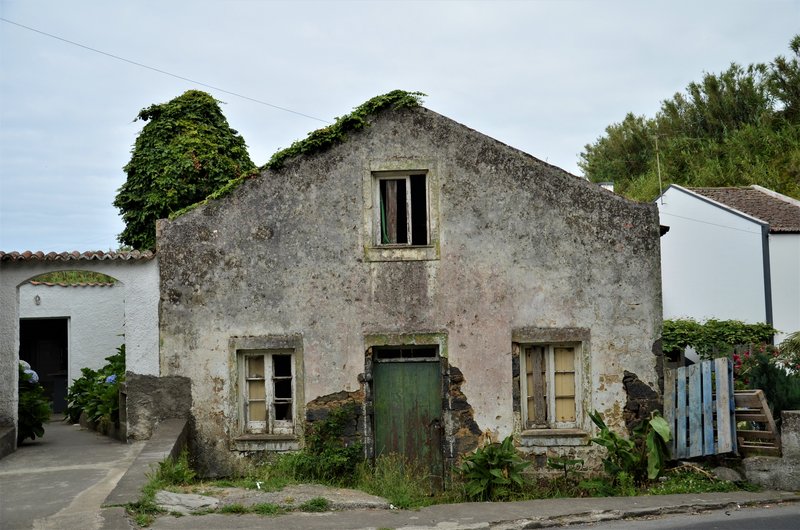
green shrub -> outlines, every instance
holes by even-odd
[[[260,503],[254,504],[251,508],[252,512],[261,515],[276,515],[284,512],[280,506],[270,503]]]
[[[244,514],[250,512],[249,508],[239,503],[233,503],[235,504],[225,505],[219,508],[218,511],[219,513],[228,514]]]
[[[497,500],[508,499],[512,494],[523,486],[522,472],[529,464],[518,455],[510,435],[500,443],[492,443],[479,448],[473,453],[465,457],[459,471],[465,481],[465,491],[469,498],[481,500]]]
[[[689,493],[724,492],[735,491],[741,488],[734,483],[715,479],[710,475],[689,467],[683,468],[675,468],[666,474],[663,482],[659,482],[648,489],[647,493],[654,495],[680,494]]]
[[[158,464],[158,469],[156,473],[156,479],[161,483],[169,485],[188,485],[194,482],[196,475],[189,462],[188,450],[185,447],[180,453],[177,459],[172,458],[168,458]]]
[[[693,347],[703,359],[729,355],[735,346],[747,344],[758,344],[770,342],[777,331],[772,326],[763,323],[749,324],[734,320],[720,320],[710,319],[702,323],[689,319],[663,320],[662,337],[662,348],[665,355],[675,355],[688,346]]]
[[[300,511],[309,512],[324,512],[329,510],[331,505],[330,501],[322,497],[317,497],[309,500],[301,504],[298,508]]]
[[[73,423],[78,422],[82,411],[90,421],[112,424],[118,423],[119,417],[119,386],[124,381],[125,369],[125,344],[117,348],[117,353],[106,358],[107,364],[97,371],[87,368],[81,370],[82,376],[74,381],[70,387],[67,396],[67,407],[65,415]]]
[[[38,374],[24,361],[20,361],[18,367],[19,374],[18,385],[18,417],[17,446],[28,438],[35,439],[44,435],[44,423],[50,420],[51,410],[49,401],[44,394],[44,390],[39,383]]]
[[[294,477],[300,480],[310,480],[333,484],[351,484],[355,479],[356,468],[363,459],[363,448],[360,443],[346,444],[343,438],[344,426],[355,419],[355,403],[331,411],[326,419],[307,425],[305,438],[306,446],[302,451],[287,455],[279,461],[281,465],[288,465],[292,470]]]
[[[356,487],[366,492],[386,499],[393,505],[401,509],[415,508],[431,504],[433,500],[430,496],[431,484],[429,473],[418,463],[395,453],[376,457],[374,464],[363,462],[358,466]]]
[[[654,412],[650,420],[641,422],[633,431],[630,439],[619,436],[608,428],[599,412],[589,413],[591,419],[600,429],[598,436],[591,439],[591,441],[606,448],[607,454],[603,460],[604,469],[614,486],[624,489],[628,489],[628,484],[622,481],[632,480],[636,484],[644,483],[646,479],[656,479],[662,471],[667,453],[666,443],[671,438],[669,426],[661,416]]]

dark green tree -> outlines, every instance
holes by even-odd
[[[136,119],[147,122],[137,137],[130,160],[124,168],[128,178],[118,191],[114,204],[120,211],[126,227],[118,237],[120,243],[141,250],[155,248],[155,221],[167,217],[171,213],[202,200],[228,182],[255,168],[249,157],[244,140],[228,123],[214,98],[206,92],[191,90],[166,103],[155,104],[141,110]]]
[[[622,122],[610,125],[597,141],[586,146],[578,164],[589,179],[595,182],[613,181],[617,192],[637,200],[651,200],[659,194],[659,172],[665,188],[670,182],[688,186],[738,186],[758,184],[791,196],[800,197],[800,50],[800,34],[790,42],[795,58],[778,57],[771,63],[750,65],[746,68],[733,64],[721,74],[705,74],[700,82],[690,83],[685,90],[664,101],[654,119],[628,114]]]

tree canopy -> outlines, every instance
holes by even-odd
[[[588,179],[594,182],[613,181],[617,192],[636,200],[653,200],[659,193],[659,166],[664,189],[671,183],[695,187],[738,186],[757,184],[800,199],[800,34],[789,42],[793,57],[779,56],[769,64],[752,64],[744,68],[734,63],[721,74],[706,73],[700,82],[691,82],[685,90],[664,101],[654,119],[629,113],[621,122],[607,126],[605,133],[580,154],[579,165]]]
[[[191,90],[166,103],[152,105],[141,110],[136,119],[147,122],[137,137],[130,160],[124,168],[128,179],[119,189],[113,204],[119,209],[126,227],[118,237],[121,244],[142,250],[155,248],[155,221],[167,217],[171,213],[203,199],[228,182],[256,168],[249,157],[244,139],[230,127],[213,96],[201,91]]]

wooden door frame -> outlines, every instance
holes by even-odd
[[[447,351],[447,334],[443,332],[425,332],[421,333],[381,333],[364,335],[365,368],[363,381],[364,395],[364,439],[365,457],[373,463],[376,455],[373,373],[374,360],[373,355],[373,348],[380,347],[427,346],[437,347],[437,358],[439,362],[441,410],[441,420],[442,428],[439,447],[439,451],[442,457],[442,476],[446,475],[445,471],[452,462],[456,455],[449,453],[448,448],[453,445],[447,442],[453,438],[453,433],[447,426],[452,426],[450,405],[450,400],[447,399],[450,386],[450,374]]]

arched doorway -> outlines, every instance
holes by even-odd
[[[81,376],[81,368],[98,369],[124,340],[125,308],[125,285],[115,278],[101,273],[82,270],[70,270],[46,273],[34,277],[19,285],[19,358],[29,363],[36,372],[55,413],[63,413],[67,405],[67,391],[73,380]]]

